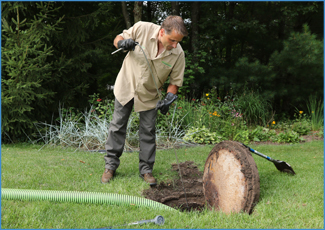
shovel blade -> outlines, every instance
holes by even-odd
[[[276,160],[272,162],[274,163],[274,164],[279,171],[288,173],[294,175],[296,174],[292,168],[289,164],[283,161],[280,161]]]

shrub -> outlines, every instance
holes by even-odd
[[[222,136],[215,132],[211,132],[209,129],[204,126],[202,127],[193,127],[189,128],[185,135],[183,139],[184,140],[188,142],[196,143],[201,144],[214,144],[219,142],[223,139]]]
[[[257,126],[256,128],[252,130],[249,134],[249,140],[256,141],[267,141],[271,139],[272,137],[276,136],[276,131],[271,129],[260,126]]]
[[[298,121],[293,123],[292,128],[292,130],[296,132],[300,135],[306,135],[310,132],[311,128],[310,122],[306,120],[301,120],[303,121]]]
[[[282,143],[298,143],[304,139],[300,138],[298,133],[292,130],[287,130],[283,132],[280,132],[278,135],[274,136],[271,137],[271,140],[275,142]]]

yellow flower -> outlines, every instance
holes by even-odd
[[[218,111],[214,111],[213,115],[219,117],[221,116],[216,112]]]
[[[207,98],[208,100],[210,99],[208,98]]]
[[[302,112],[304,111],[299,111],[300,114],[304,113]]]
[[[206,96],[207,97],[210,95],[207,93]]]
[[[273,126],[276,122],[274,121],[272,122]]]
[[[314,113],[314,111],[311,112]]]

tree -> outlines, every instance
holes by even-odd
[[[127,11],[127,6],[125,1],[123,1],[121,2],[122,6],[122,10],[124,18],[126,25],[126,27],[127,29],[131,27],[132,26],[131,23],[129,15]]]
[[[292,32],[290,37],[283,42],[283,50],[274,52],[271,56],[269,66],[276,76],[273,82],[272,90],[277,93],[275,96],[276,108],[289,112],[293,107],[302,106],[305,102],[309,95],[313,95],[323,97],[323,67],[324,59],[323,42],[316,39],[316,35],[312,35],[307,25],[303,25],[303,32]]]
[[[192,2],[191,7],[191,28],[191,50],[193,53],[197,53],[198,48],[198,44],[199,26],[199,10],[200,2]]]
[[[216,88],[221,97],[233,90],[239,94],[243,86],[258,88],[277,105],[277,113],[291,104],[295,105],[302,100],[295,82],[304,82],[301,72],[309,76],[304,68],[312,68],[315,81],[306,82],[304,93],[311,93],[311,89],[321,93],[320,74],[323,70],[321,65],[316,61],[305,62],[298,67],[293,64],[302,62],[298,58],[303,58],[302,51],[293,47],[296,40],[289,41],[294,44],[283,43],[290,40],[293,33],[302,34],[304,24],[308,24],[311,38],[306,35],[305,39],[318,45],[316,50],[322,50],[323,30],[323,2],[177,2],[159,1],[139,2],[58,2],[2,2],[2,89],[3,123],[2,130],[18,130],[16,136],[32,127],[32,123],[26,120],[51,122],[52,117],[57,117],[60,102],[65,108],[72,107],[81,110],[88,106],[89,95],[99,93],[101,97],[113,98],[113,92],[106,90],[107,85],[113,85],[124,57],[123,53],[110,55],[116,49],[113,45],[114,37],[140,20],[161,24],[167,15],[178,14],[184,19],[190,35],[184,38],[181,44],[186,53],[187,64],[182,95],[199,98],[212,88]],[[311,58],[319,58],[320,54],[304,47],[304,52],[310,54]],[[282,86],[276,87],[275,80]],[[276,58],[283,60],[282,65]],[[14,117],[22,120],[15,122]],[[285,66],[291,66],[290,72]],[[17,129],[13,126],[22,127]]]
[[[58,10],[53,3],[35,3],[39,11],[36,17],[30,20],[22,19],[19,8],[26,10],[25,6],[18,2],[11,3],[9,2],[3,5],[9,9],[5,13],[16,13],[16,19],[12,18],[13,25],[10,25],[6,19],[2,17],[2,40],[5,40],[2,50],[2,75],[1,84],[2,90],[1,94],[2,100],[2,133],[14,140],[18,138],[20,135],[24,134],[33,128],[33,123],[37,121],[35,113],[41,114],[37,118],[44,118],[44,110],[46,110],[46,104],[52,101],[55,93],[43,86],[51,83],[51,71],[56,68],[61,69],[64,65],[64,57],[56,62],[49,61],[49,57],[53,55],[53,47],[47,46],[46,42],[53,32],[61,30],[59,26],[62,18],[56,19],[53,23],[49,23],[52,14]],[[37,109],[35,106],[36,102],[38,105]]]
[[[11,139],[26,138],[25,134],[19,135],[24,131],[28,136],[34,132],[33,127],[33,121],[42,121],[51,122],[52,117],[57,117],[59,104],[69,107],[73,107],[82,110],[88,106],[89,95],[99,92],[105,95],[111,94],[106,89],[107,84],[113,84],[122,58],[117,56],[112,57],[110,53],[116,48],[112,45],[114,36],[119,33],[124,27],[121,23],[121,17],[116,9],[120,9],[117,3],[107,2],[102,3],[84,2],[77,4],[73,2],[50,2],[46,3],[30,2],[2,3],[2,19],[3,23],[2,44],[2,97],[3,117],[2,130],[6,132]],[[26,20],[22,28],[22,18]],[[19,14],[20,19],[16,20]],[[112,16],[107,19],[107,15]],[[21,90],[13,90],[17,88]]]
[[[180,11],[179,2],[177,1],[171,1],[172,15],[178,15],[178,16],[180,15]]]
[[[134,23],[137,23],[135,22],[141,21],[142,17],[142,8],[143,2],[141,1],[135,1],[134,4]]]

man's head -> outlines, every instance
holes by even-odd
[[[158,38],[165,48],[165,49],[170,50],[176,47],[179,42],[182,41],[183,37],[188,35],[188,33],[183,20],[181,17],[172,15],[166,18],[162,24],[159,33]]]

